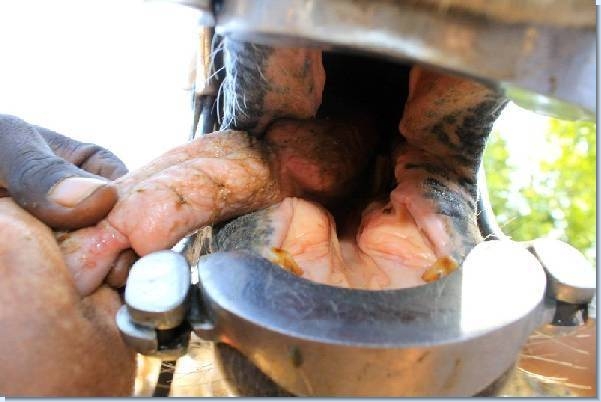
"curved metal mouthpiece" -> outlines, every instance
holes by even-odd
[[[552,322],[561,326],[578,324],[578,313],[586,321],[586,306],[594,294],[595,274],[582,255],[562,242],[539,239],[528,246],[508,240],[496,240],[480,243],[468,255],[460,269],[433,283],[413,288],[384,291],[357,290],[321,285],[298,277],[262,258],[248,252],[215,253],[201,257],[196,265],[199,282],[190,286],[190,269],[182,254],[171,251],[153,253],[140,259],[132,269],[126,288],[125,304],[115,319],[126,341],[141,353],[173,358],[185,352],[191,329],[202,339],[226,343],[240,351],[280,386],[296,395],[395,396],[404,395],[439,396],[472,395],[489,385],[512,365],[529,334],[543,323]]]
[[[279,385],[296,395],[349,396],[371,396],[414,395],[431,396],[472,395],[485,388],[511,366],[527,337],[540,323],[546,282],[544,273],[535,257],[516,243],[508,241],[491,241],[479,244],[468,256],[461,269],[433,283],[415,288],[387,291],[372,291],[345,289],[317,284],[297,277],[261,258],[245,252],[217,253],[202,257],[198,263],[199,284],[213,327],[212,339],[225,342],[239,350]]]

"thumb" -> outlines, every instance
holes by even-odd
[[[5,187],[12,198],[22,207],[48,225],[56,229],[72,229],[95,224],[107,214],[117,200],[117,190],[105,179],[87,172],[55,155],[44,139],[36,129],[22,120],[12,116],[0,115],[0,187]]]

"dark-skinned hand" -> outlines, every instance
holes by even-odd
[[[12,116],[0,115],[0,187],[2,192],[11,196],[16,203],[46,224],[54,229],[73,229],[93,225],[106,215],[116,201],[117,193],[109,180],[114,180],[127,172],[125,165],[113,154],[105,149],[96,145],[79,142],[47,129],[31,125],[20,119]]]
[[[97,145],[81,143],[49,130],[31,125],[16,117],[0,115],[0,277],[0,377],[0,395],[53,396],[127,396],[132,394],[135,365],[134,352],[125,345],[114,322],[114,316],[121,303],[119,294],[108,286],[102,285],[85,297],[79,295],[64,262],[52,230],[67,230],[92,225],[106,216],[117,200],[117,193],[111,181],[128,172],[125,166],[115,155]],[[128,249],[117,260],[105,282],[113,287],[123,287],[129,268],[137,256]]]
[[[82,143],[47,129],[32,125],[14,116],[0,115],[0,197],[9,196],[21,207],[54,230],[69,230],[94,225],[107,215],[117,200],[117,192],[111,181],[127,173],[127,169],[121,160],[108,150],[94,144]],[[106,279],[106,283],[113,287],[120,287],[124,285],[129,268],[137,257],[131,249],[121,253]]]

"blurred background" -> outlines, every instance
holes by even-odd
[[[583,252],[596,267],[596,124],[591,122],[571,122],[537,115],[510,104],[496,124],[484,155],[484,162],[491,202],[499,224],[505,233],[516,240],[527,240],[542,237],[551,237],[566,241]]]
[[[188,79],[196,38],[195,18],[186,9],[157,1],[128,0],[0,0],[0,113],[12,114],[80,140],[99,144],[113,151],[133,170],[170,148],[187,140],[192,120]],[[485,161],[491,200],[500,225],[507,234],[516,240],[526,240],[546,236],[562,239],[583,251],[592,263],[596,264],[596,127],[594,123],[560,121],[531,113],[510,104],[497,123],[485,154]]]

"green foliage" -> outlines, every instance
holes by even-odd
[[[596,262],[596,124],[588,122],[568,122],[555,119],[550,119],[546,140],[552,147],[554,151],[538,162],[539,171],[519,172],[522,176],[527,175],[526,185],[514,185],[512,178],[520,168],[511,164],[507,144],[502,133],[494,133],[485,152],[484,161],[491,202],[499,223],[505,233],[515,240],[526,240],[547,236],[562,239],[584,252],[591,261]]]

